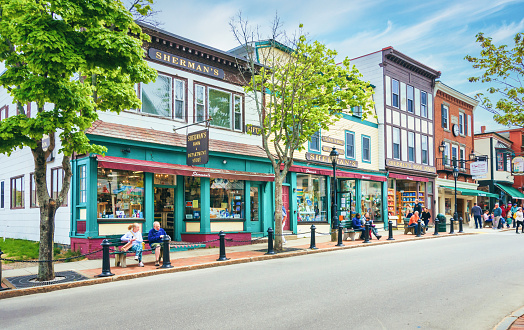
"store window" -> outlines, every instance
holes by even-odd
[[[200,220],[201,214],[200,204],[201,198],[201,179],[198,177],[184,177],[185,202],[185,220]]]
[[[25,201],[24,203],[25,198],[24,191],[24,175],[12,178],[11,179],[11,209],[21,209],[25,207]]]
[[[451,205],[451,198],[445,198],[445,213],[446,215],[450,215],[452,214]]]
[[[320,152],[320,130],[319,130],[312,135],[309,143],[309,147],[310,151]]]
[[[154,184],[157,185],[162,185],[175,186],[177,183],[177,179],[176,175],[164,174],[155,174],[154,179]]]
[[[383,221],[382,214],[381,206],[382,202],[382,193],[381,188],[382,184],[381,182],[367,181],[361,180],[361,214],[369,213],[370,219],[376,221],[374,222],[379,222]]]
[[[433,182],[431,181],[430,180],[427,184],[427,200],[426,207],[430,210],[432,209],[433,193]],[[432,215],[435,216],[436,216],[436,214]]]
[[[63,167],[59,167],[51,169],[51,198],[57,200],[59,196],[62,189],[63,183],[63,181],[65,174],[62,168]],[[62,206],[66,206],[67,204],[67,195],[62,204]]]
[[[320,176],[307,174],[297,174],[297,192],[298,214],[298,222],[317,221],[328,222],[328,214],[326,178],[324,176]]]
[[[79,165],[78,168],[79,180],[78,184],[79,188],[79,203],[86,203],[87,196],[86,181],[87,177],[86,176],[86,165]]]
[[[210,178],[210,219],[244,219],[245,217],[244,190],[245,182],[240,180],[233,180],[218,178]]]
[[[415,112],[414,111],[414,90],[413,86],[409,86],[408,84],[407,89],[407,111],[411,113]]]
[[[414,201],[417,197],[417,182],[409,180],[396,180],[397,202],[397,209],[401,217],[406,217],[413,209],[414,205]]]
[[[400,159],[400,129],[395,127],[393,127],[393,158],[396,159]]]
[[[250,187],[250,197],[251,201],[250,214],[250,220],[253,221],[259,221],[259,187],[255,186],[251,186],[253,187]]]
[[[399,81],[394,79],[392,79],[392,106],[398,108],[399,106]]]
[[[415,161],[415,133],[413,132],[408,132],[408,161],[413,162]]]
[[[38,200],[36,192],[36,187],[34,173],[30,173],[30,208],[34,208],[39,207]]]
[[[355,134],[352,132],[346,131],[346,140],[345,142],[346,144],[345,148],[346,158],[349,158],[354,159],[355,157]]]
[[[97,214],[98,218],[144,218],[144,176],[143,172],[98,168],[97,175]]]
[[[340,198],[340,214],[347,220],[352,220],[353,216],[356,212],[356,184],[355,180],[342,180],[340,184],[341,193]]]

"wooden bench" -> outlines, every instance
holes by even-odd
[[[347,240],[348,236],[351,240],[351,241],[355,241],[355,237],[357,232],[360,232],[360,236],[359,239],[363,237],[362,236],[363,231],[358,230],[356,231],[353,229],[352,222],[351,220],[344,220],[340,222],[343,226],[344,227],[343,232],[343,240]]]
[[[487,228],[485,227],[492,228],[493,226],[493,222],[492,220],[490,221],[484,221],[483,224],[483,228]]]
[[[415,231],[416,227],[408,227],[408,225],[409,221],[404,221],[404,235],[408,235],[406,234],[410,233],[414,235],[417,233]],[[421,224],[421,234],[425,234],[425,228],[423,224]]]
[[[118,238],[110,238],[108,240],[114,248],[114,252],[113,253],[115,257],[115,267],[120,267],[125,268],[127,267],[126,262],[127,254],[135,254],[135,252],[133,251],[122,251],[119,249],[127,243],[124,242],[120,240],[122,239]],[[159,260],[161,260],[163,256],[163,248],[161,245],[161,250]],[[144,240],[144,241],[146,248],[144,249],[149,249],[149,245],[147,240]]]

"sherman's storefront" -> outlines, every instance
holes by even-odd
[[[72,163],[76,180],[71,184],[74,204],[70,233],[72,248],[86,251],[98,248],[101,240],[109,236],[118,236],[125,233],[129,224],[136,222],[142,225],[142,232],[147,233],[152,227],[154,221],[158,221],[174,241],[200,242],[216,238],[219,231],[226,231],[229,237],[240,239],[249,239],[253,236],[260,236],[272,223],[274,191],[272,168],[262,149],[256,146],[216,140],[209,140],[209,163],[203,166],[186,166],[185,135],[164,132],[98,121],[87,133],[92,142],[105,146],[109,149],[105,156],[93,155],[75,158]],[[157,140],[169,141],[167,145],[154,143],[152,136]],[[127,138],[129,130],[133,131],[133,140]]]

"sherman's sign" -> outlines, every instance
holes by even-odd
[[[389,166],[419,171],[435,173],[436,171],[435,167],[407,162],[402,161],[398,160],[388,159],[386,161],[386,165]]]
[[[330,160],[329,156],[319,154],[307,153],[306,154],[306,159],[312,161],[327,163],[331,164],[331,160]],[[339,165],[351,167],[358,167],[358,162],[354,160],[344,159],[338,158],[337,161],[337,165]]]
[[[209,138],[207,130],[202,130],[197,132],[191,133],[187,135],[187,148],[186,146],[187,153],[186,162],[189,166],[207,164],[209,157]]]
[[[217,68],[201,63],[174,55],[154,48],[150,48],[148,53],[150,58],[165,63],[178,67],[187,69],[196,72],[217,78],[224,79],[224,70]]]
[[[328,146],[322,146],[322,151],[327,152],[331,153],[330,152],[332,151],[332,147]],[[342,149],[337,149],[337,151],[339,154],[340,155],[344,155],[344,150]]]

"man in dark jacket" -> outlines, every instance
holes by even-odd
[[[480,228],[481,230],[482,228],[482,209],[476,204],[478,203],[474,203],[474,205],[471,210],[471,212],[474,218],[476,229]]]
[[[418,211],[419,216],[421,215],[423,211],[423,207],[419,200],[420,199],[415,199],[415,203],[413,209],[413,214],[416,211]]]
[[[155,266],[159,266],[160,255],[162,243],[162,240],[166,233],[164,229],[160,228],[160,224],[158,221],[154,221],[153,228],[149,231],[148,235],[148,239],[150,247],[155,250]]]
[[[352,226],[355,232],[356,231],[360,231],[361,233],[361,238],[363,238],[363,234],[365,230],[365,228],[361,219],[361,217],[359,213],[358,212],[352,220]]]

